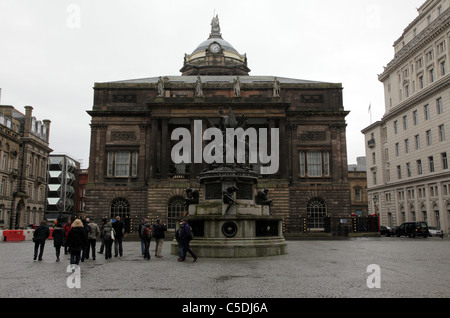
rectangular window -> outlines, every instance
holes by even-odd
[[[442,114],[443,112],[443,107],[442,98],[438,98],[436,101],[437,114]]]
[[[300,162],[300,174],[302,178],[306,176],[311,177],[319,177],[330,176],[329,152],[312,151],[310,152],[299,152]]]
[[[107,177],[137,177],[137,162],[138,152],[122,151],[118,151],[116,152],[108,152],[107,159]]]
[[[411,167],[410,163],[406,163],[407,175],[409,177],[411,177]]]
[[[359,188],[355,188],[355,200],[356,202],[360,202],[361,200],[361,189]]]
[[[428,120],[430,118],[430,114],[429,105],[425,105],[424,108],[424,116],[425,120]]]
[[[448,169],[448,162],[447,153],[445,152],[443,153],[441,153],[442,163],[442,168],[444,169]]]
[[[418,123],[418,114],[416,109],[414,112],[413,110],[413,124],[416,126]]]
[[[408,124],[407,117],[408,116],[404,116],[403,119],[403,127],[405,131],[408,127],[408,126],[407,122]]]
[[[398,157],[400,154],[399,143],[397,143],[395,144],[396,156]]]
[[[397,175],[399,180],[402,179],[401,166],[397,166]]]
[[[434,69],[430,69],[429,72],[429,77],[430,83],[433,83],[434,81],[434,76],[435,78],[434,73]]]
[[[405,142],[405,153],[409,153],[409,139],[405,139],[404,144]]]
[[[429,156],[431,157],[428,157],[429,162],[429,166],[430,172],[434,172],[435,171],[434,166],[434,161],[433,156]]]
[[[432,139],[431,130],[427,130],[426,133],[427,145],[430,146],[432,145]]]
[[[415,149],[418,150],[420,149],[420,137],[419,135],[415,135]]]
[[[394,121],[394,133],[397,134],[398,132],[398,122],[396,121]]]
[[[443,61],[440,63],[441,75],[442,76],[446,75],[446,61]]]
[[[115,176],[118,177],[128,177],[130,173],[130,153],[128,152],[116,152],[115,157]]]
[[[421,160],[417,160],[416,163],[417,161],[417,169],[418,175],[422,175],[422,164]]]
[[[445,141],[445,129],[444,125],[440,125],[439,128],[439,140],[442,141],[440,142]]]

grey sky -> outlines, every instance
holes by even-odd
[[[82,159],[84,168],[88,166],[90,136],[90,118],[86,111],[92,108],[94,83],[166,75],[179,75],[185,53],[190,53],[209,36],[211,19],[214,13],[219,14],[222,36],[242,54],[247,53],[250,75],[268,75],[318,81],[342,83],[344,88],[344,108],[352,112],[347,118],[348,161],[353,164],[358,156],[364,156],[364,138],[360,131],[371,123],[368,108],[372,104],[372,121],[379,120],[384,113],[384,92],[377,76],[394,56],[393,44],[412,20],[417,17],[417,9],[425,0],[324,0],[320,1],[288,0],[269,1],[265,0],[164,0],[0,0],[0,85],[2,89],[1,104],[12,105],[22,112],[25,105],[31,105],[38,120],[48,119],[52,121],[50,135],[50,147],[57,153],[67,153],[76,159]]]

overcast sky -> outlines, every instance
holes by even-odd
[[[82,162],[83,169],[88,167],[90,137],[90,116],[85,112],[93,107],[93,86],[95,82],[102,82],[169,75],[179,75],[185,53],[189,54],[209,36],[211,19],[215,13],[219,15],[222,37],[242,54],[246,53],[251,75],[266,75],[343,84],[344,108],[351,112],[347,117],[348,164],[356,163],[356,157],[365,156],[364,139],[361,130],[372,123],[368,109],[372,105],[372,122],[380,120],[384,113],[384,91],[378,76],[394,55],[393,44],[417,15],[417,10],[426,0],[276,0],[160,0],[0,0],[0,71],[1,105],[11,105],[23,112],[26,105],[33,105],[33,114],[38,120],[51,119],[50,146],[56,153],[65,153]]]

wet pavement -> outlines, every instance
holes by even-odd
[[[177,261],[177,256],[169,254],[171,241],[165,241],[163,248],[163,258],[154,258],[154,240],[150,246],[152,257],[150,261],[144,260],[140,254],[140,242],[124,242],[124,256],[105,260],[103,255],[97,254],[97,260],[86,260],[80,264],[79,277],[76,271],[68,270],[69,255],[62,255],[61,262],[56,262],[52,240],[46,243],[43,261],[33,261],[34,242],[0,242],[0,297],[37,298],[68,298],[77,297],[100,298],[211,298],[215,299],[234,298],[381,298],[389,297],[404,298],[450,298],[450,239],[432,238],[355,238],[343,240],[288,241],[288,255],[261,258],[227,259],[200,258],[195,264],[190,257],[183,263]]]

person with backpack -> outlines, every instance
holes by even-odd
[[[112,246],[115,236],[115,231],[113,227],[111,222],[107,222],[104,227],[101,233],[100,237],[103,239],[105,248],[105,259],[108,259],[112,257]]]
[[[166,224],[161,224],[161,220],[159,218],[156,220],[156,224],[153,227],[153,236],[155,239],[156,244],[155,251],[155,256],[159,258],[160,258],[164,257],[161,254],[163,242],[164,242],[165,236],[164,232],[168,230]]]
[[[198,256],[194,253],[190,247],[190,242],[193,238],[193,234],[190,226],[188,223],[187,219],[183,219],[180,223],[180,226],[176,233],[176,238],[178,242],[180,255],[179,256],[178,261],[181,262],[185,261],[186,255],[189,252],[194,259],[193,262],[197,262]]]
[[[144,225],[142,226],[141,233],[141,237],[144,243],[144,259],[150,260],[150,255],[149,251],[150,243],[152,235],[152,227],[148,220],[147,219],[144,221]]]

